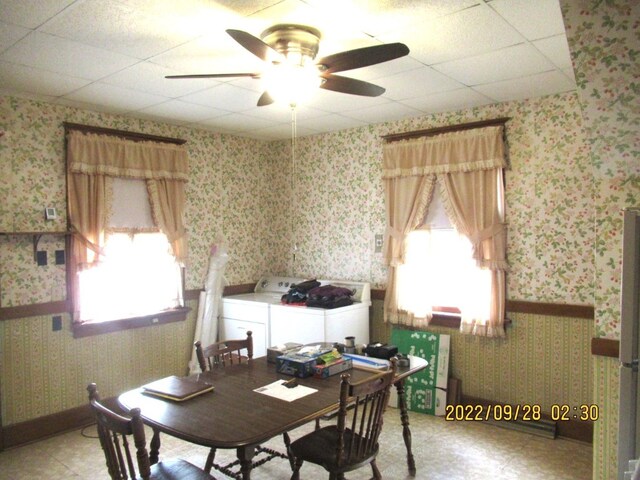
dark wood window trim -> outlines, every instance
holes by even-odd
[[[186,320],[187,315],[191,308],[187,307],[178,308],[153,314],[136,317],[98,322],[72,323],[73,337],[78,338],[107,333],[111,333],[136,328],[167,324]]]
[[[183,139],[153,135],[137,132],[107,128],[67,122],[63,122],[63,126],[66,132],[74,130],[79,132],[108,135],[128,140],[137,141],[151,141],[163,143],[169,143],[179,145],[184,145],[187,141]]]
[[[386,142],[391,142],[410,139],[414,138],[434,136],[440,134],[467,130],[486,127],[490,126],[505,125],[508,120],[510,120],[510,117],[503,117],[494,119],[478,121],[455,125],[440,127],[400,133],[384,135],[381,137]]]

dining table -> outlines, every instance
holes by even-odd
[[[255,391],[280,380],[290,380],[294,377],[277,372],[275,364],[268,362],[266,356],[192,375],[196,380],[213,385],[214,390],[183,401],[173,401],[146,393],[142,387],[125,392],[118,397],[119,405],[125,409],[140,408],[142,419],[154,432],[150,445],[150,458],[152,463],[159,461],[160,433],[167,434],[197,445],[219,449],[235,449],[240,469],[239,478],[250,480],[254,457],[258,446],[270,439],[284,434],[287,444],[289,431],[334,412],[338,409],[341,376],[296,378],[297,384],[316,390],[310,394],[292,401],[287,401]],[[411,445],[411,435],[404,384],[408,377],[428,366],[428,361],[416,356],[409,356],[409,365],[399,366],[394,379],[394,384],[398,394],[398,408],[401,418],[402,432],[407,454],[407,466],[410,474],[415,476],[416,468]],[[372,368],[353,367],[349,372],[352,382],[364,380],[381,372]]]

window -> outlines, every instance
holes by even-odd
[[[170,245],[164,233],[112,233],[107,235],[104,248],[104,254],[97,266],[79,273],[80,321],[103,321],[141,316],[182,306],[182,291],[180,267],[171,253]]]
[[[73,130],[67,133],[67,164],[68,204],[70,227],[73,233],[69,266],[73,307],[74,335],[79,336],[183,319],[186,311],[183,307],[182,263],[186,257],[186,237],[183,223],[184,203],[184,184],[188,176],[186,149],[175,144],[124,139],[117,136],[89,134]]]
[[[423,131],[418,138],[387,142],[383,149],[383,172],[387,225],[384,257],[389,269],[384,309],[385,321],[421,328],[429,324],[435,307],[455,307],[460,314],[460,330],[464,333],[496,337],[504,336],[505,272],[508,266],[506,259],[506,224],[504,220],[504,194],[503,171],[506,166],[502,125],[494,125],[478,128],[475,123],[458,129]]]

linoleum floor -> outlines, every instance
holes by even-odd
[[[592,448],[589,444],[563,439],[551,439],[476,422],[448,422],[439,417],[410,413],[413,449],[418,472],[414,478],[408,475],[401,425],[397,410],[391,408],[386,412],[378,463],[384,479],[393,480],[414,479],[449,480],[590,480],[592,476]],[[93,425],[82,430],[76,430],[28,445],[10,449],[0,453],[0,479],[7,480],[46,479],[51,480],[76,479],[109,480],[104,459]],[[209,449],[190,444],[163,434],[162,439],[161,458],[182,458],[202,467]],[[252,480],[289,479],[291,472],[287,459],[275,459],[252,471]],[[329,478],[321,467],[305,463],[301,471],[301,479]],[[349,480],[371,479],[371,470],[366,467],[346,475]],[[216,461],[232,461],[236,458],[234,450],[218,450]],[[308,425],[290,432],[292,441],[311,430],[314,425]],[[279,437],[269,441],[266,445],[283,451],[283,439]],[[216,471],[212,471],[217,479],[230,478]]]

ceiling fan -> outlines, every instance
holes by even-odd
[[[334,73],[373,65],[402,57],[409,53],[409,48],[401,43],[384,44],[345,51],[327,56],[317,60],[315,58],[318,52],[321,34],[317,29],[307,26],[292,24],[278,24],[267,29],[258,38],[244,31],[231,29],[225,31],[243,47],[267,63],[266,71],[257,73],[232,73],[177,75],[165,76],[170,79],[244,77],[264,80],[266,89],[259,99],[257,106],[266,106],[277,100],[285,100],[292,104],[296,104],[299,97],[319,87],[328,90],[349,94],[375,97],[385,92],[384,88],[367,82],[334,74]]]

